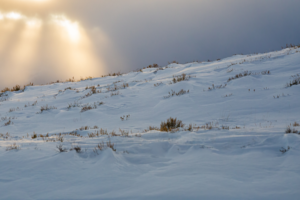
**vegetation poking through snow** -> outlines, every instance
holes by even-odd
[[[26,85],[25,84],[23,88],[19,85],[14,86],[13,88],[9,88],[7,87],[0,91],[3,93],[7,91],[13,92],[16,91],[24,91],[27,86],[33,86],[33,83],[30,82],[30,83]]]
[[[215,86],[213,83],[211,87],[208,87],[208,91],[211,91],[215,89],[221,89],[226,87],[228,85],[226,84],[223,85],[223,84]]]
[[[46,105],[45,106],[41,106],[40,110],[41,111],[36,114],[40,114],[44,112],[44,111],[48,111],[53,109],[57,109],[58,108],[54,106],[50,106]]]
[[[283,154],[290,150],[290,146],[286,147],[288,148],[284,148],[282,147],[279,151],[283,153]]]
[[[37,105],[37,101],[33,102],[32,104],[28,102],[28,104],[25,104],[24,107],[36,106]]]
[[[227,82],[231,82],[229,81],[239,78],[248,76],[253,75],[261,75],[259,74],[264,75],[270,75],[270,71],[268,70],[263,71],[258,73],[256,73],[245,71],[242,73],[236,74],[235,76],[231,77],[227,80]]]
[[[175,91],[171,90],[171,92],[169,92],[169,95],[163,97],[165,98],[169,98],[173,96],[179,96],[189,93],[189,90],[185,91],[187,90],[181,89],[180,91],[176,93]]]
[[[127,116],[124,115],[119,118],[123,121],[126,120],[128,120],[130,117],[130,115],[125,115]]]
[[[100,151],[107,149],[105,148],[110,148],[114,151],[116,151],[116,149],[114,147],[114,143],[111,143],[110,139],[107,143],[106,141],[106,146],[105,143],[103,141],[101,142],[95,147],[93,151],[94,151],[97,155],[99,150]]]
[[[171,131],[174,129],[180,128],[184,127],[184,125],[181,120],[177,120],[177,118],[174,118],[170,117],[166,122],[162,121],[164,122],[161,122],[160,129],[160,131],[170,132]]]
[[[83,112],[93,109],[95,109],[99,106],[103,105],[105,103],[101,102],[97,101],[99,102],[94,102],[94,104],[90,104],[88,103],[84,105],[82,105],[81,113],[82,112]]]
[[[226,98],[224,97],[229,97],[233,95],[232,93],[228,94],[227,94],[223,97]]]
[[[283,92],[281,96],[280,94],[275,96],[274,94],[273,97],[275,99],[281,98],[279,97],[284,97],[289,96],[289,94],[285,95]]]
[[[13,124],[13,123],[9,118],[9,121],[4,124],[4,126],[7,126]]]
[[[154,87],[157,87],[163,84],[164,83],[161,82],[154,84]]]
[[[57,145],[56,148],[57,148],[59,152],[67,152],[67,149],[62,147],[64,146],[61,144]]]
[[[119,95],[121,93],[118,91],[114,93],[113,92],[109,95],[112,97],[113,96]]]
[[[14,143],[10,145],[6,148],[6,151],[16,150],[20,150],[21,149],[20,146],[15,143]]]
[[[292,76],[293,80],[286,84],[286,87],[293,87],[291,86],[300,84],[300,75],[298,74]]]
[[[193,77],[190,75],[186,75],[184,72],[183,74],[175,76],[174,74],[173,76],[172,83],[174,83],[174,84],[178,82],[185,81],[187,81],[191,78]]]
[[[78,153],[81,153],[82,151],[80,146],[74,146],[76,147],[72,147],[70,150],[70,151],[74,150]]]
[[[292,129],[290,125],[288,126],[287,127],[285,131],[286,134],[294,133],[295,134],[300,134],[300,132],[294,128]],[[296,122],[295,121],[295,123],[296,123]]]

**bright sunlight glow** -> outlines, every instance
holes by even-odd
[[[75,42],[78,42],[80,38],[80,33],[79,28],[77,22],[73,22],[68,19],[63,15],[52,15],[50,19],[58,25],[64,28],[67,32],[71,40]]]

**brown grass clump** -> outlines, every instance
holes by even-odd
[[[13,124],[14,123],[10,120],[3,125],[6,126]]]
[[[258,74],[265,75],[269,75],[271,74],[269,70],[265,70],[267,71],[263,71],[258,73],[254,73],[246,71],[245,71],[242,73],[237,74],[234,76],[229,78],[227,81],[228,82],[235,79],[248,76],[251,75],[260,75]]]
[[[110,139],[107,143],[106,141],[106,146],[105,143],[103,141],[96,146],[93,151],[97,154],[98,154],[98,150],[102,151],[103,150],[107,148],[111,148],[113,151],[117,151],[116,150],[114,147],[114,143],[111,143]]]
[[[111,150],[116,151],[116,149],[114,147],[114,143],[111,143],[110,139],[106,144],[107,144],[107,147],[113,149]]]
[[[119,130],[121,134],[121,136],[125,137],[129,137],[129,131],[126,131],[119,128]]]
[[[23,87],[22,89],[20,85],[17,85],[10,89],[11,88],[6,87],[2,90],[0,91],[3,93],[7,91],[12,91],[10,92],[19,91],[22,90],[23,92],[27,85],[28,86],[33,86],[33,83],[30,82],[29,84],[23,86]]]
[[[296,126],[300,126],[300,124],[296,122],[293,123],[294,128]]]
[[[173,130],[174,129],[180,128],[184,126],[184,125],[181,120],[177,120],[177,118],[172,118],[171,116],[168,120],[167,118],[167,122],[161,122],[160,129],[160,131],[163,131],[168,132]]]
[[[38,136],[34,131],[33,134],[31,137],[33,139],[37,138]]]
[[[93,109],[95,109],[99,106],[104,104],[105,103],[101,102],[97,101],[99,102],[94,102],[94,104],[89,105],[91,104],[86,104],[82,106],[81,112],[83,112]]]
[[[173,77],[172,82],[175,83],[183,81],[186,81],[190,79],[191,78],[193,77],[190,75],[186,75],[184,72],[183,74],[175,76],[173,74]]]

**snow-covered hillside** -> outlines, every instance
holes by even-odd
[[[147,68],[137,72],[132,72],[118,76],[110,76],[77,82],[58,83],[40,86],[29,86],[23,91],[2,93],[0,100],[0,199],[300,199],[300,135],[296,132],[300,130],[300,89],[300,50],[296,48],[288,48],[277,52],[251,55],[238,55],[212,62],[180,64],[172,64],[162,68]],[[166,122],[170,117],[179,119],[186,125],[166,132],[160,130],[162,122]],[[288,127],[295,133],[285,134]]]

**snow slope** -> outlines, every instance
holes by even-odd
[[[47,85],[26,87],[24,92],[5,92],[0,98],[0,187],[0,199],[300,199],[300,134],[284,134],[288,125],[300,132],[300,126],[291,126],[295,122],[300,123],[300,85],[285,86],[300,73],[300,49],[289,48],[277,52],[249,55],[238,55],[212,62],[180,64],[171,64],[159,70],[150,67],[140,72],[132,72],[118,76],[111,76],[78,82],[58,83]],[[151,126],[160,127],[160,123],[171,117],[184,121],[185,127],[171,132],[162,132],[158,130],[144,130]],[[95,151],[95,147],[102,142],[109,142],[114,143],[115,152],[110,148]],[[173,83],[173,76],[181,76],[184,72],[190,79]],[[91,138],[91,133],[97,133],[101,129],[107,129],[109,135],[99,135]],[[248,72],[248,75],[228,81],[230,77]],[[187,94],[168,96],[174,90],[176,94],[183,89]],[[128,137],[121,136],[119,129],[130,132]],[[71,149],[76,146],[82,147],[80,154]],[[50,136],[32,138],[33,133]],[[59,152],[58,145],[66,148],[67,152]],[[7,150],[15,143],[19,150]],[[95,94],[85,87],[95,86]],[[41,111],[41,107],[47,106],[54,109]],[[82,112],[84,106],[94,108]],[[194,127],[187,131],[189,123]],[[118,136],[110,135],[113,130]]]

